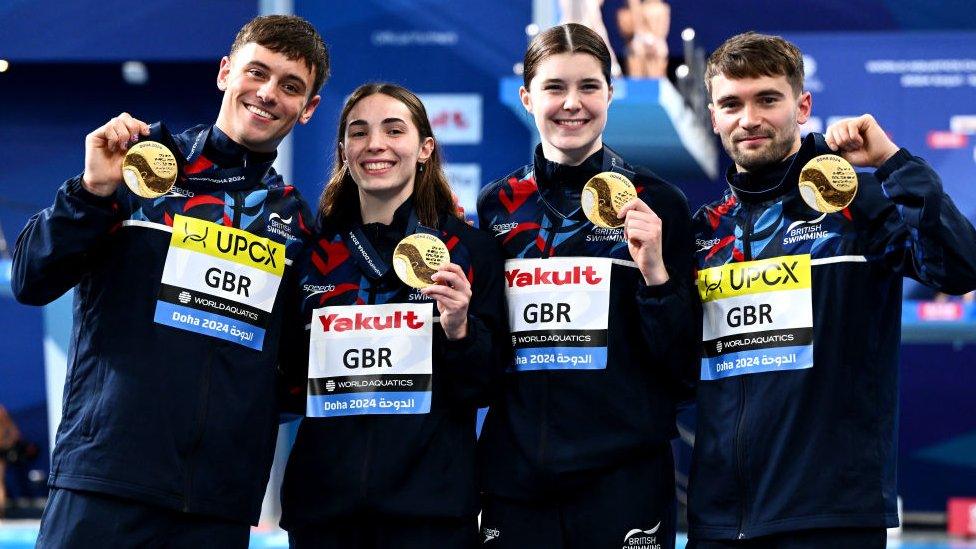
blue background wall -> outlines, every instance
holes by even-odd
[[[0,102],[4,107],[0,124],[0,149],[4,167],[0,172],[0,220],[12,252],[17,235],[30,215],[51,203],[58,186],[67,178],[83,170],[85,135],[124,109],[146,120],[165,120],[175,128],[211,121],[219,106],[220,96],[215,86],[216,63],[166,63],[150,65],[151,79],[147,86],[136,87],[124,83],[118,64],[52,64],[20,65],[2,76]],[[8,295],[0,298],[0,400],[18,423],[24,436],[42,446],[42,459],[32,466],[47,470],[47,445],[48,435],[43,352],[42,309],[20,305]],[[16,494],[16,485],[10,488]]]
[[[388,81],[404,85],[417,93],[478,94],[482,97],[483,110],[479,113],[449,106],[443,112],[430,112],[431,119],[446,114],[447,124],[457,115],[472,124],[471,116],[480,116],[482,123],[482,138],[478,144],[446,144],[443,148],[448,163],[477,163],[481,168],[484,181],[505,175],[504,171],[528,160],[529,133],[497,99],[498,78],[502,75],[510,75],[514,64],[520,60],[526,44],[524,28],[532,16],[529,2],[461,2],[446,0],[407,1],[399,0],[382,1],[368,0],[330,4],[327,9],[315,2],[299,2],[295,12],[313,22],[326,39],[335,54],[333,77],[323,93],[323,105],[310,124],[310,131],[296,137],[295,156],[303,160],[295,165],[295,179],[304,185],[323,182],[331,164],[338,115],[345,97],[359,85],[368,81]],[[320,190],[319,186],[305,195],[316,196]]]
[[[156,2],[135,2],[124,0],[71,1],[59,0],[5,0],[0,6],[0,55],[5,59],[17,61],[75,61],[88,62],[138,60],[210,60],[223,55],[240,27],[260,11],[256,0],[168,0]]]

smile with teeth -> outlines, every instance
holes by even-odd
[[[363,163],[362,166],[368,171],[379,171],[393,166],[396,163],[392,161],[369,161]]]
[[[278,118],[271,113],[255,106],[249,104],[245,104],[245,108],[250,112],[262,118],[272,120]]]
[[[577,127],[581,126],[589,120],[583,119],[574,119],[572,120],[557,120],[555,121],[557,125],[571,127]]]

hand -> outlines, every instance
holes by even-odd
[[[624,205],[617,217],[625,219],[624,226],[624,235],[627,240],[629,252],[643,275],[645,282],[648,286],[664,284],[669,277],[664,265],[662,254],[662,221],[641,199],[637,198]]]
[[[467,314],[472,294],[471,285],[460,267],[452,262],[442,266],[432,277],[437,284],[421,289],[421,293],[434,299],[440,315],[440,325],[449,340],[458,340],[467,336]]]
[[[843,119],[829,126],[825,134],[827,145],[852,164],[861,167],[879,167],[899,150],[898,146],[893,143],[871,114],[865,114],[858,117]]]
[[[149,134],[149,126],[124,112],[86,136],[85,143],[85,167],[82,181],[86,190],[98,196],[106,197],[112,195],[122,181],[121,167],[125,153],[130,145],[139,139],[140,135],[145,136]]]

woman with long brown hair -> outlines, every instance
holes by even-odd
[[[305,413],[286,470],[282,493],[282,526],[289,531],[291,546],[320,548],[421,547],[467,548],[476,544],[479,505],[474,466],[476,410],[487,401],[506,336],[500,252],[490,238],[458,219],[425,108],[415,94],[395,84],[365,84],[350,94],[340,116],[332,175],[320,199],[316,243],[300,264],[300,324],[306,331],[307,355],[286,362],[286,374],[294,394],[305,395]]]

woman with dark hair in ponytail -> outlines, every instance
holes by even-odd
[[[488,235],[471,228],[457,215],[426,111],[417,96],[396,84],[366,84],[353,91],[340,114],[333,172],[320,200],[316,242],[301,265],[299,325],[289,333],[305,333],[306,355],[284,362],[291,395],[304,395],[305,413],[286,470],[282,493],[282,527],[289,531],[291,547],[340,548],[466,548],[476,545],[479,505],[474,466],[476,410],[486,403],[507,338],[500,250]]]
[[[676,434],[675,413],[677,403],[688,398],[696,376],[697,300],[692,287],[692,241],[689,210],[683,193],[644,168],[630,165],[602,141],[613,91],[608,47],[595,32],[579,24],[568,24],[551,28],[534,37],[525,56],[521,102],[534,119],[540,138],[532,163],[485,187],[478,201],[479,226],[492,232],[503,246],[514,357],[503,384],[503,394],[490,408],[482,434],[480,451],[484,497],[482,532],[486,547],[507,548],[673,547],[675,540],[674,477],[670,441]]]

